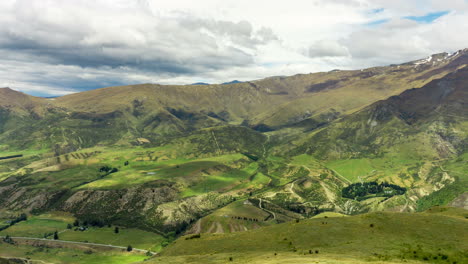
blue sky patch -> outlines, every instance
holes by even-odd
[[[389,19],[380,19],[378,20],[377,20],[366,23],[367,26],[377,26],[388,22],[389,21],[391,20]]]
[[[409,16],[403,17],[403,18],[415,21],[419,23],[431,23],[437,19],[443,16],[448,14],[451,11],[439,11],[441,12],[436,12],[425,14],[427,15],[419,16]]]
[[[369,12],[372,14],[377,14],[382,12],[386,9],[382,8],[375,8],[377,9],[373,9]]]

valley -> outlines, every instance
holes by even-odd
[[[3,258],[27,258],[43,263],[131,263],[148,259],[149,263],[245,263],[292,263],[308,261],[323,263],[388,263],[433,261],[437,263],[461,263],[468,258],[467,252],[468,128],[468,49],[453,54],[435,54],[426,63],[416,62],[352,71],[336,71],[269,78],[248,82],[214,85],[171,86],[148,84],[104,88],[55,98],[34,97],[6,88],[0,89],[0,253]],[[66,241],[103,245],[78,244],[65,246]],[[401,237],[393,230],[404,230]]]

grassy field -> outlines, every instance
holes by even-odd
[[[341,175],[349,180],[353,183],[359,181],[359,176],[363,180],[371,176],[386,177],[396,175],[403,171],[407,171],[407,168],[416,166],[421,160],[399,156],[395,157],[385,156],[382,158],[376,158],[372,159],[366,158],[357,159],[335,160],[325,163],[325,166],[337,172]]]
[[[119,228],[119,234],[114,233],[114,227],[106,227],[100,228],[92,227],[85,231],[80,231],[66,230],[58,236],[62,240],[97,243],[102,244],[107,244],[119,246],[126,246],[130,245],[136,248],[148,250],[154,252],[160,251],[162,248],[161,244],[167,239],[157,234],[133,228]]]
[[[93,159],[98,160],[100,164],[104,164],[112,167],[119,168],[118,172],[79,187],[81,189],[99,189],[120,188],[135,185],[139,185],[159,179],[174,180],[185,177],[196,176],[203,170],[209,170],[214,167],[224,165],[228,166],[233,163],[247,158],[240,154],[225,155],[209,158],[190,159],[184,158],[168,158],[158,159],[157,157],[165,156],[163,150],[156,148],[154,149],[136,150],[132,149],[108,150],[93,157]],[[231,185],[237,180],[243,180],[249,175],[243,175],[242,171],[233,169],[231,172],[214,174],[203,178],[201,183],[188,190],[183,196],[204,192],[204,186],[214,186],[213,190]],[[129,161],[129,166],[124,166],[125,161]]]
[[[154,258],[148,261],[142,262],[143,263],[180,264],[183,263],[217,264],[222,263],[235,263],[242,264],[246,263],[253,264],[307,264],[314,263],[339,264],[390,264],[403,263],[399,260],[378,260],[378,257],[363,259],[357,259],[351,256],[346,256],[338,254],[301,254],[290,252],[273,253],[271,252],[247,252],[245,253],[221,253],[217,254],[174,256],[168,257],[164,256]],[[424,261],[414,260],[405,260],[404,263],[416,264],[429,263]]]
[[[22,221],[0,232],[0,236],[4,236],[8,235],[13,236],[18,236],[39,238],[43,238],[45,234],[51,234],[56,231],[66,230],[68,223],[72,224],[75,219],[71,214],[59,212],[54,212],[50,213],[44,214],[37,216],[33,216],[29,217],[26,221]]]
[[[51,239],[56,230],[60,240],[95,243],[118,246],[126,246],[130,245],[135,248],[149,250],[155,252],[160,251],[163,243],[167,240],[160,235],[134,228],[129,228],[119,227],[119,234],[114,233],[114,227],[89,227],[84,231],[75,231],[76,226],[71,229],[67,229],[67,224],[72,224],[76,219],[69,214],[60,212],[56,212],[35,216],[29,217],[28,220],[20,222],[0,232],[0,236],[4,236],[8,235],[12,236],[42,238],[46,236]]]
[[[309,263],[313,261],[323,261],[327,263],[358,263],[370,261],[378,262],[403,262],[416,263],[420,262],[443,263],[464,263],[468,258],[468,221],[464,217],[468,216],[468,211],[461,209],[449,209],[439,208],[438,211],[425,213],[385,213],[381,212],[348,217],[339,217],[317,218],[275,225],[239,233],[223,234],[202,234],[200,238],[189,239],[181,238],[163,251],[161,257],[154,258],[150,263],[183,263],[184,261],[192,263],[203,263],[230,262],[229,257],[233,258],[233,263],[245,263],[246,259],[251,259],[253,263]],[[206,261],[209,256],[213,262]]]
[[[28,258],[39,263],[73,264],[124,264],[142,261],[148,258],[148,257],[142,254],[137,254],[124,252],[106,251],[102,252],[89,250],[47,247],[43,246],[15,245],[11,245],[6,243],[0,242],[0,256],[8,258]]]

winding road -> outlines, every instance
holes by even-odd
[[[262,200],[263,199],[259,198],[259,208],[272,215],[274,220],[275,218],[276,220],[276,216],[275,213],[267,209],[262,207]]]

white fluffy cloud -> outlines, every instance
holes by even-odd
[[[468,3],[463,0],[410,1],[406,0],[292,0],[288,1],[206,0],[195,1],[183,0],[125,0],[1,0],[0,8],[0,85],[39,95],[59,95],[106,86],[149,82],[162,83],[224,82],[234,79],[247,80],[276,75],[286,75],[342,68],[359,68],[401,62],[422,57],[432,53],[467,48],[468,35],[459,33],[468,31]],[[441,11],[449,11],[444,15],[428,22],[417,21],[417,17]]]

